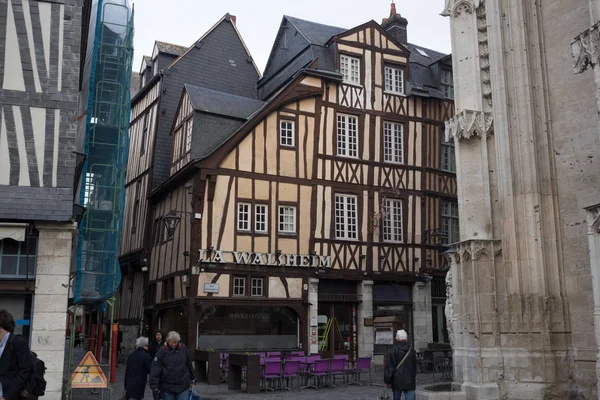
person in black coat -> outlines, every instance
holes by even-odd
[[[127,362],[125,376],[125,382],[126,399],[132,399],[139,400],[143,399],[148,376],[151,370],[152,358],[148,353],[148,338],[141,337],[136,340],[136,350],[129,355]]]
[[[149,345],[149,353],[152,359],[153,358],[154,358],[158,350],[165,345],[164,338],[162,333],[159,329],[155,334],[154,339],[152,339]]]
[[[162,400],[187,400],[189,396],[189,390],[195,383],[195,377],[189,353],[186,346],[180,343],[180,335],[176,332],[170,332],[167,336],[167,343],[157,352],[152,364],[150,378],[150,387],[153,391],[156,398],[156,393],[160,391],[160,396]]]
[[[0,309],[0,400],[18,400],[21,390],[23,390],[33,370],[31,353],[27,341],[21,336],[14,336],[15,321],[12,315],[4,309]]]
[[[393,400],[400,400],[403,392],[406,400],[415,400],[417,365],[417,360],[416,353],[412,346],[408,343],[408,336],[405,330],[399,330],[396,335],[396,342],[388,355],[388,359],[384,374],[384,382],[387,388],[391,384],[393,392]]]

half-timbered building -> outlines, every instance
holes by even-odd
[[[373,317],[396,315],[421,348],[431,341],[446,342],[443,314],[434,301],[444,302],[445,292],[443,278],[447,265],[441,253],[442,243],[458,241],[454,147],[443,139],[443,123],[454,114],[450,57],[406,42],[406,21],[392,8],[392,14],[381,25],[372,21],[348,30],[284,16],[262,79],[254,82],[261,101],[199,85],[186,85],[180,92],[178,105],[171,123],[171,154],[168,179],[151,192],[153,230],[149,263],[148,307],[153,309],[154,326],[182,331],[190,347],[229,350],[301,349],[313,353],[321,351],[349,352],[354,356],[382,353],[382,347],[374,344]]]
[[[256,100],[255,82],[260,75],[235,25],[235,17],[227,14],[189,47],[184,47],[157,41],[153,47],[152,57],[144,57],[140,71],[140,89],[131,101],[130,142],[126,181],[126,203],[120,249],[120,262],[123,279],[119,289],[116,319],[120,324],[124,346],[133,346],[144,318],[148,321],[153,320],[153,307],[147,309],[148,315],[144,315],[144,295],[148,286],[148,269],[154,228],[153,205],[148,199],[149,193],[163,183],[170,176],[172,143],[171,129],[184,85],[196,85]]]

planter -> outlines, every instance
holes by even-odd
[[[242,367],[246,366],[246,381],[247,379],[246,390],[247,393],[258,393],[260,389],[260,356],[255,354],[248,355],[246,354],[229,354],[229,361],[228,388],[230,390],[241,390],[242,376]]]
[[[216,385],[220,384],[220,353],[211,351],[200,350],[196,350],[195,358],[197,374],[197,380],[206,382],[210,385]]]
[[[416,390],[416,400],[467,400],[466,393],[459,391],[452,391],[452,383],[442,384],[432,385],[422,388]]]

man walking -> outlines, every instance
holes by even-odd
[[[180,335],[176,332],[169,332],[164,346],[159,349],[152,363],[150,378],[150,387],[153,391],[156,399],[156,393],[160,390],[160,397],[164,400],[188,400],[190,387],[195,384],[194,372],[189,354],[186,346],[180,343]]]
[[[396,342],[389,354],[384,376],[384,382],[387,388],[390,384],[393,391],[393,400],[400,400],[403,392],[406,400],[415,400],[417,365],[417,360],[415,351],[408,342],[408,336],[405,330],[399,330],[396,335]]]
[[[0,309],[0,400],[18,400],[20,392],[24,389],[27,382],[32,372],[32,360],[27,341],[21,336],[14,336],[15,321],[12,315],[4,309]]]

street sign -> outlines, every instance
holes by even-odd
[[[204,286],[204,293],[218,293],[219,291],[219,284],[217,283],[205,283]]]
[[[104,374],[92,352],[88,351],[72,375],[72,383],[71,388],[107,388],[107,380]]]

